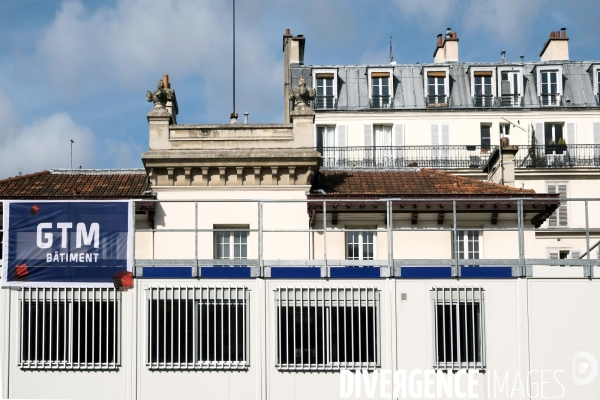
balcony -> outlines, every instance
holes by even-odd
[[[447,107],[449,106],[449,97],[445,95],[429,95],[425,97],[425,102],[428,108]]]
[[[316,97],[312,103],[312,106],[314,110],[333,110],[337,109],[337,99],[335,96],[331,95],[329,96],[316,96]]]
[[[549,94],[541,94],[539,97],[540,105],[543,106],[561,106],[562,104],[562,99],[560,94],[556,93],[553,93]]]
[[[579,145],[547,145],[525,146],[520,148],[515,160],[517,168],[596,168],[600,167],[600,145],[581,144]]]
[[[393,100],[395,100],[389,95],[373,95],[370,100],[370,108],[375,109],[385,109],[394,108],[394,104]]]
[[[502,94],[501,96],[496,99],[499,107],[519,107],[523,106],[523,100],[520,94]]]
[[[440,169],[483,169],[494,147],[487,148],[477,145],[449,145],[447,146],[361,146],[343,147],[325,147],[318,149],[322,154],[322,166],[333,168],[388,168],[421,167]]]
[[[495,98],[491,95],[476,95],[472,97],[472,103],[473,107],[494,107],[496,104]]]

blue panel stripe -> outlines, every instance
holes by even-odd
[[[369,279],[380,278],[380,267],[330,267],[330,278],[353,279]]]
[[[282,279],[286,278],[295,279],[293,278],[302,279],[310,278],[312,279],[321,277],[321,267],[271,267],[271,278],[276,279]]]
[[[512,278],[512,268],[509,266],[487,266],[483,267],[479,266],[461,266],[461,277],[464,278]]]
[[[250,278],[251,276],[250,267],[244,266],[233,267],[225,266],[209,266],[207,267],[201,267],[201,278]]]
[[[192,267],[184,266],[155,266],[153,267],[143,267],[143,278],[192,278]]]
[[[401,267],[401,278],[406,278],[410,279],[419,278],[451,278],[451,267],[447,267],[443,266],[441,267],[415,266],[410,267]]]

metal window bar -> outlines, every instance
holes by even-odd
[[[333,95],[317,95],[314,100],[313,103],[313,109],[317,110],[330,109],[337,109],[337,98]]]
[[[214,369],[221,370],[244,369],[248,367],[248,353],[247,332],[248,328],[247,309],[249,302],[249,292],[246,286],[219,286],[201,287],[185,286],[159,287],[146,288],[147,310],[147,367],[151,369]]]
[[[23,287],[20,296],[20,353],[18,366],[23,369],[117,369],[120,365],[120,337],[121,331],[120,292],[113,288],[35,288]],[[99,329],[94,329],[95,324]],[[87,328],[91,325],[92,329]]]
[[[372,96],[370,100],[370,104],[371,108],[375,109],[394,108],[394,99],[390,96],[392,95],[372,95]]]
[[[374,288],[339,287],[333,288],[319,287],[278,287],[275,292],[278,343],[276,347],[278,354],[276,367],[281,370],[328,370],[351,369],[376,369],[380,362],[379,331],[379,291]]]
[[[486,365],[485,356],[485,347],[484,292],[482,287],[433,287],[431,292],[432,296],[434,336],[434,358],[433,365],[435,369],[446,370],[473,369],[484,369]]]
[[[428,107],[445,107],[449,105],[449,98],[448,96],[444,94],[438,95],[431,95],[431,94],[425,97],[425,101]]]

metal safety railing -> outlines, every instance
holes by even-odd
[[[340,268],[355,267],[370,267],[378,269],[377,277],[401,277],[404,267],[451,267],[450,277],[460,277],[468,266],[487,267],[502,266],[510,268],[512,277],[530,276],[532,266],[555,266],[582,267],[582,276],[593,277],[593,266],[600,266],[597,254],[593,255],[588,251],[585,259],[573,257],[576,249],[582,255],[600,238],[600,225],[590,225],[590,216],[600,212],[600,199],[574,199],[551,197],[534,197],[530,198],[491,198],[394,199],[224,200],[156,200],[158,212],[171,204],[181,211],[188,209],[190,216],[180,221],[187,221],[188,227],[177,227],[176,223],[145,229],[136,229],[136,237],[144,233],[160,235],[160,240],[145,239],[153,254],[172,247],[175,243],[190,255],[186,258],[140,257],[140,252],[136,253],[136,276],[143,276],[143,267],[192,266],[196,277],[204,276],[203,269],[242,264],[251,270],[249,277],[271,277],[275,268],[319,267],[317,277],[329,277]],[[231,210],[245,210],[238,218],[249,227],[232,229],[247,232],[248,244],[248,258],[242,261],[214,258],[213,234],[228,228],[218,228],[205,222],[205,216],[210,215],[210,221],[214,221],[215,210],[206,203],[220,204],[221,210],[229,210],[227,219],[231,220]],[[419,233],[447,232],[451,250],[435,259],[430,251],[406,257],[407,249],[397,248],[394,243],[404,240],[413,240],[414,234]],[[372,259],[350,260],[340,244],[347,240],[347,232],[373,232],[382,248]],[[478,232],[483,250],[475,259],[465,250],[460,251],[459,232]],[[486,255],[483,243],[495,232],[511,233],[510,240],[504,239],[496,244],[503,249],[489,252],[494,256]],[[568,222],[565,226],[548,227],[548,219],[562,203],[569,205],[558,212],[569,212],[564,217]],[[352,226],[352,221],[358,210],[372,214],[373,224],[365,226],[365,217],[359,218],[363,227]],[[547,237],[562,237],[570,237],[571,242],[565,250],[554,242],[535,243]],[[344,225],[336,225],[340,213],[347,212]],[[286,222],[294,212],[302,215],[297,222]],[[188,234],[189,245],[183,245],[182,233]],[[177,234],[176,242],[168,240],[167,234]],[[307,253],[293,252],[294,248],[307,248]],[[430,222],[418,227],[420,218]],[[190,218],[194,214],[193,227],[189,227]],[[511,257],[497,257],[502,254],[515,254]],[[330,235],[338,235],[333,243]],[[282,209],[281,205],[288,205],[289,209]]]
[[[600,168],[600,145],[596,144],[568,144],[562,145],[548,144],[546,145],[539,145],[521,146],[515,157],[516,167],[519,168]]]

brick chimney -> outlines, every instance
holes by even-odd
[[[290,64],[295,64],[304,65],[304,59],[305,37],[302,35],[292,36],[289,29],[286,29],[283,39],[284,65],[284,123],[291,123],[290,114],[290,101],[288,97],[289,89],[291,88],[290,69]]]
[[[561,31],[550,32],[550,36],[548,40],[544,45],[542,50],[540,54],[540,58],[542,62],[547,61],[560,61],[569,60],[569,56],[568,43],[569,38],[566,35],[566,28],[561,28]]]
[[[459,40],[456,32],[452,32],[451,28],[447,28],[447,31],[445,35],[439,34],[437,37],[437,45],[433,55],[435,63],[458,62],[459,58],[458,49],[458,44]]]

